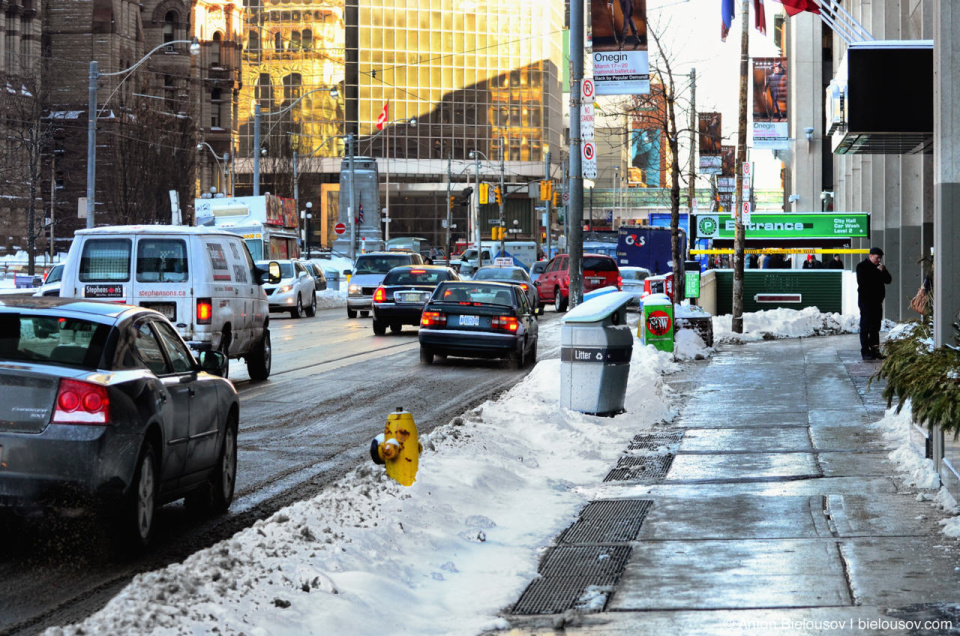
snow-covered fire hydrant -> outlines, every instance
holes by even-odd
[[[419,456],[422,452],[422,446],[419,442],[417,428],[412,415],[406,412],[401,407],[388,416],[384,431],[372,440],[370,448],[371,457],[376,464],[385,464],[387,475],[405,486],[411,486],[416,479]]]

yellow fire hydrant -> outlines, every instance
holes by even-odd
[[[402,407],[388,415],[384,433],[376,436],[371,442],[370,453],[375,464],[385,464],[387,475],[404,486],[411,486],[416,479],[419,457],[422,452],[422,446],[419,442],[417,428],[413,418],[411,414],[403,411]]]

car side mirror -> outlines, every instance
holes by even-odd
[[[206,350],[199,353],[199,362],[201,370],[216,376],[222,377],[225,375],[228,361],[227,356],[218,351]]]
[[[539,287],[540,285],[540,284],[539,280],[535,281],[534,281],[533,285]]]
[[[350,269],[344,269],[342,273],[347,276],[349,276],[352,274],[352,270]]]
[[[282,277],[279,263],[275,261],[270,261],[267,271],[257,268],[257,273],[259,284],[275,284],[279,283]]]

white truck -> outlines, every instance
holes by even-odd
[[[512,258],[514,265],[521,267],[528,271],[533,263],[537,261],[537,243],[533,241],[504,241],[504,253],[501,253],[499,241],[481,241],[481,247],[479,251],[473,244],[461,254],[459,270],[461,275],[470,276],[481,266],[487,266],[496,264],[496,258]]]
[[[211,227],[241,235],[247,245],[254,260],[283,260],[299,258],[299,219],[295,200],[267,194],[258,196],[206,198],[195,199],[195,225]]]

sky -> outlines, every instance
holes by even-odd
[[[586,415],[560,407],[560,360],[543,360],[511,390],[423,436],[417,481],[407,489],[385,476],[383,468],[367,461],[313,499],[295,503],[228,539],[161,570],[140,574],[100,611],[79,624],[47,629],[46,636],[78,636],[83,633],[190,634],[208,633],[260,635],[342,634],[380,636],[384,634],[474,634],[509,627],[497,614],[515,602],[535,576],[542,549],[575,520],[586,502],[624,494],[603,481],[634,435],[676,415],[676,406],[663,378],[680,370],[686,360],[713,355],[693,331],[682,331],[677,335],[678,358],[650,347],[634,344],[624,414],[609,419]],[[728,320],[715,318],[715,340],[725,342],[856,331],[856,317],[805,310],[780,309],[745,315],[743,335],[731,334]],[[956,504],[945,490],[936,493],[936,476],[931,460],[909,442],[911,421],[909,404],[899,416],[890,411],[878,425],[897,448],[890,456],[910,483],[928,490],[920,494],[946,511],[956,511]],[[540,329],[544,344],[558,345],[561,325],[557,321]],[[944,534],[960,537],[960,517],[944,519]],[[602,599],[584,598],[584,607],[603,606]],[[669,452],[665,449],[626,451],[638,455]],[[637,313],[628,319],[635,330]]]

